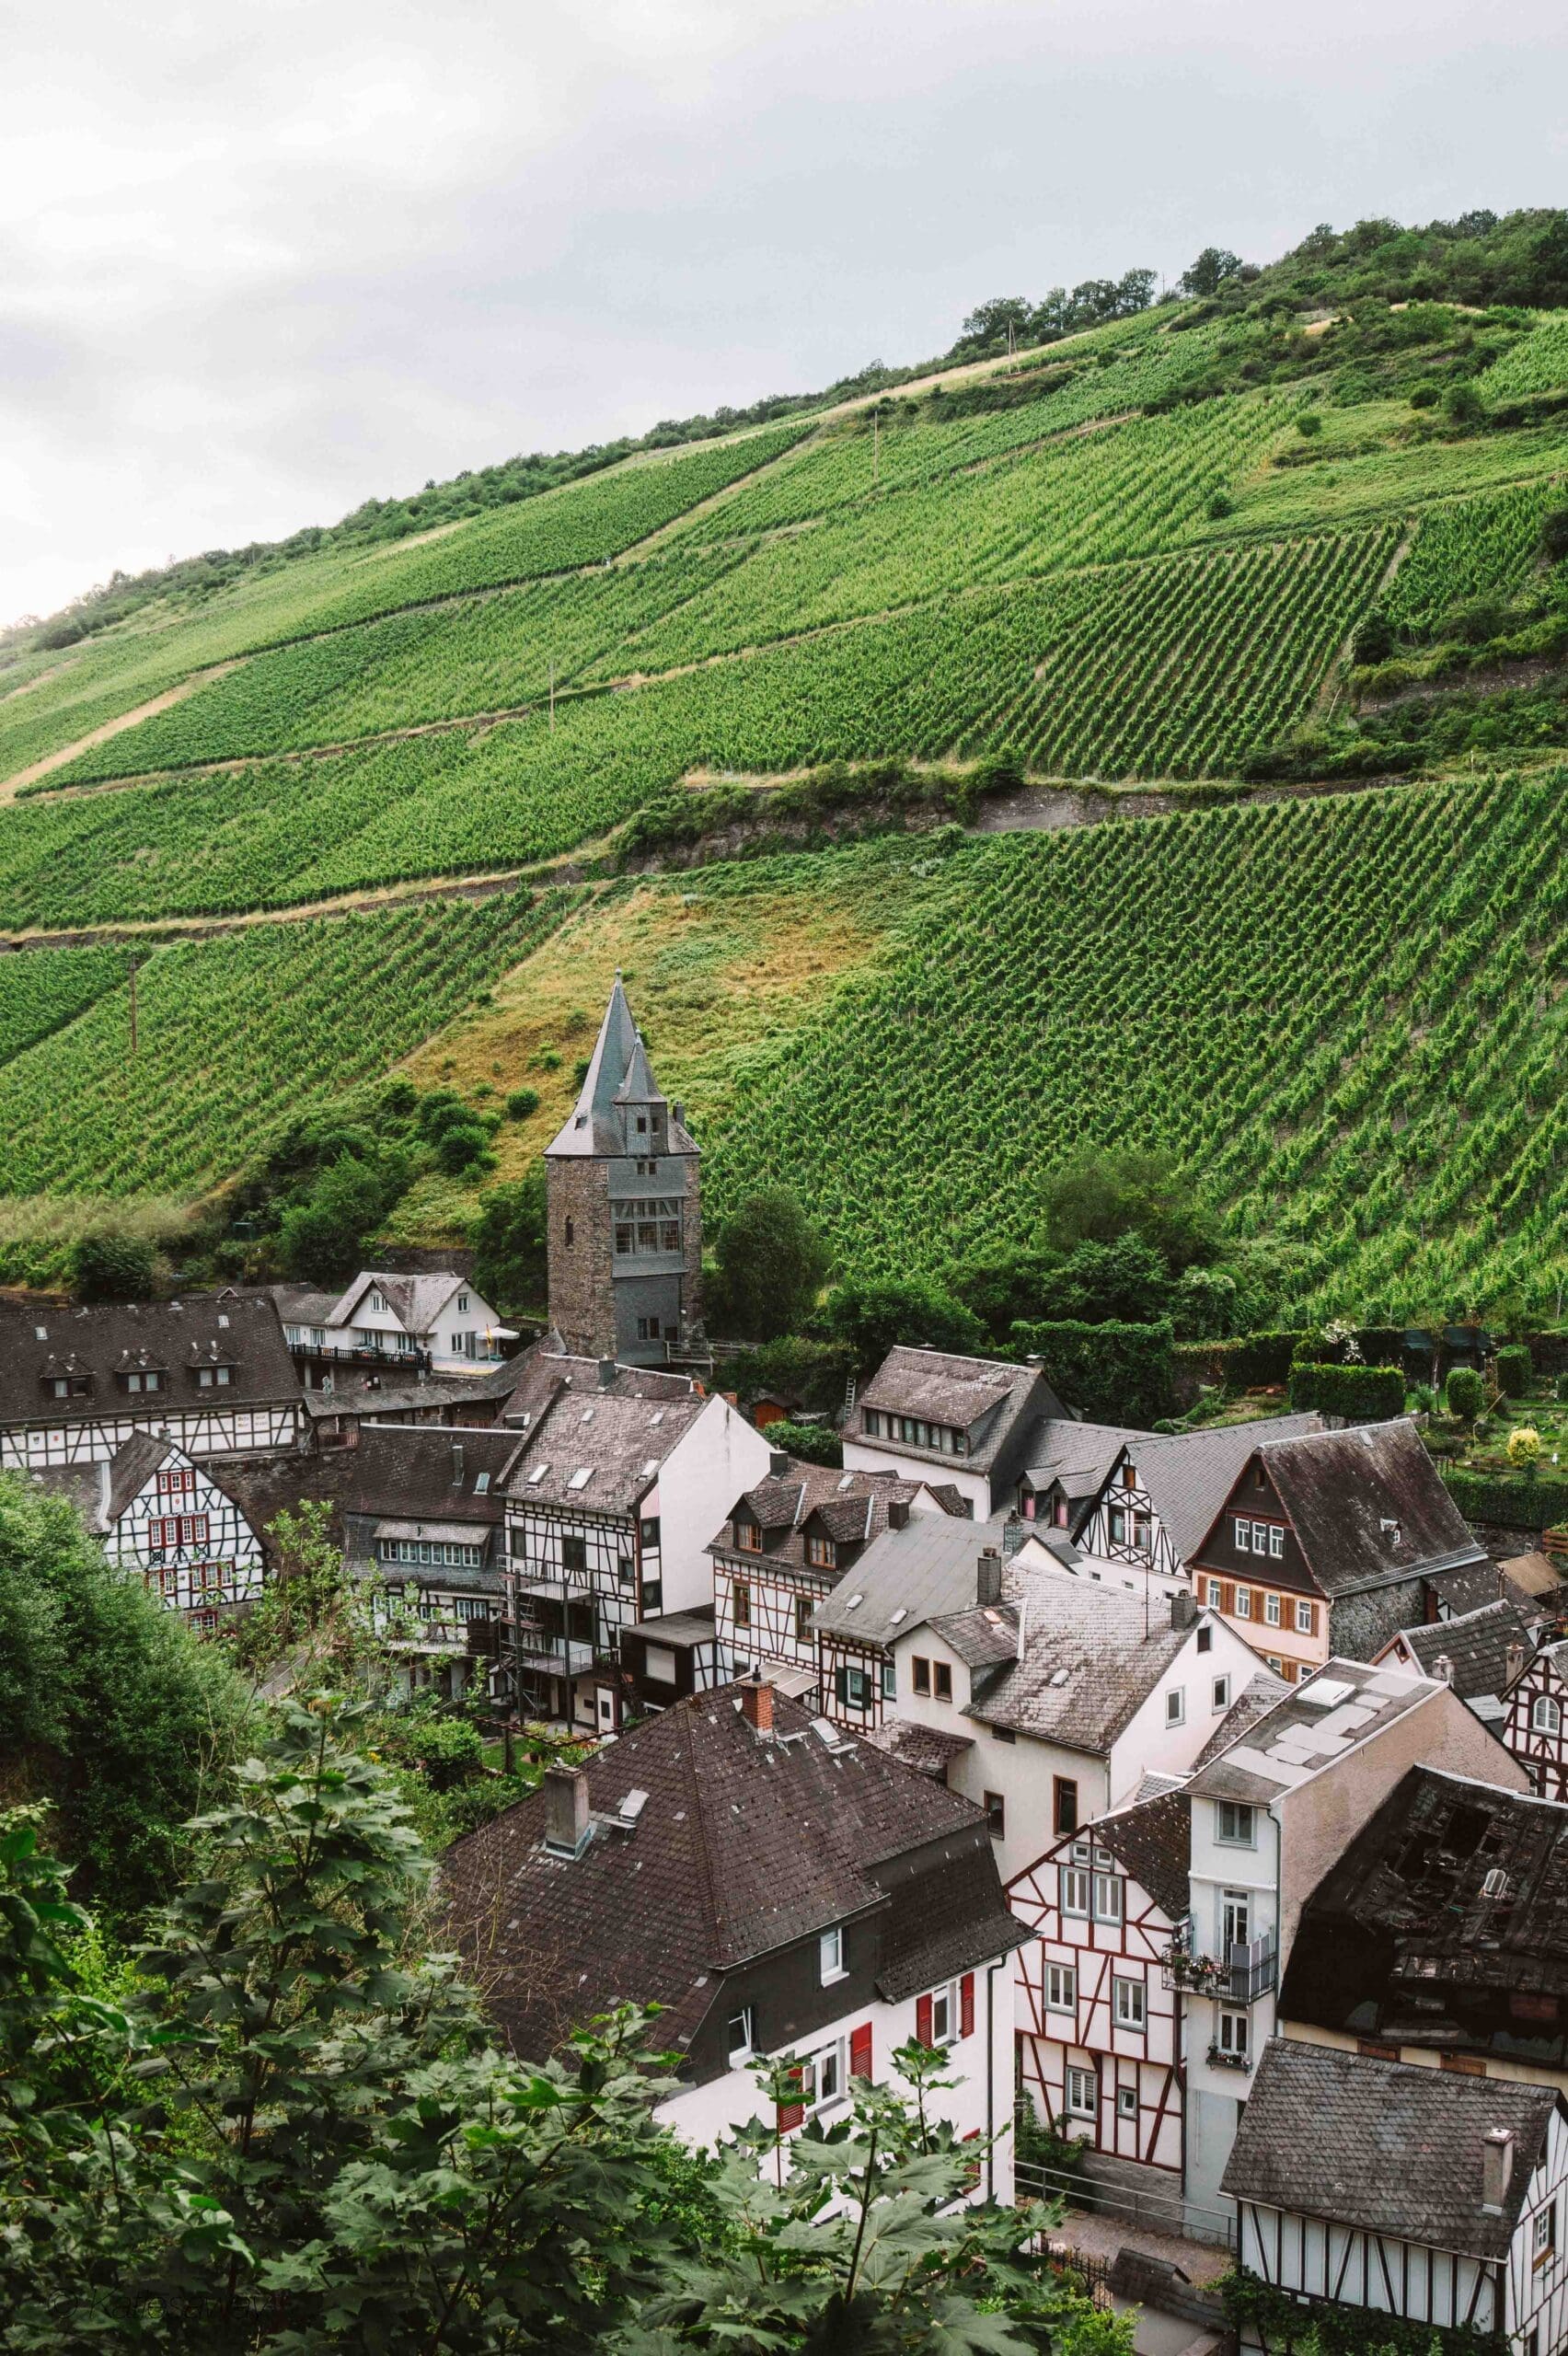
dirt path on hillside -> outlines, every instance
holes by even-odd
[[[126,920],[57,931],[34,928],[0,937],[0,954],[71,947],[199,940],[267,925],[395,909],[434,900],[484,900],[517,888],[527,877],[548,889],[552,881],[578,881],[565,861],[558,877],[539,867],[499,870],[437,881],[391,884],[292,906],[252,910],[231,916],[196,916]]]
[[[240,666],[247,657],[234,658],[192,674],[170,689],[146,701],[0,782],[0,803],[15,798],[18,791],[66,765],[86,750],[109,740],[137,723],[178,704],[202,686]]]

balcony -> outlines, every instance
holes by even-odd
[[[1277,1951],[1274,1934],[1271,1930],[1251,1942],[1232,1944],[1222,1955],[1211,1956],[1198,1952],[1192,1918],[1178,1926],[1170,1945],[1160,1957],[1162,1983],[1166,1990],[1178,1990],[1240,2005],[1252,2004],[1274,1990],[1277,1969]]]
[[[1215,2068],[1243,2073],[1250,2072],[1252,2066],[1252,2059],[1250,2053],[1223,2048],[1216,2043],[1210,2042],[1207,2052],[1207,2062]]]
[[[569,1679],[588,1672],[594,1667],[595,1654],[593,1645],[548,1634],[542,1630],[521,1624],[518,1629],[513,1657],[520,1667]]]

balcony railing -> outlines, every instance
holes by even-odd
[[[1235,1943],[1218,1956],[1209,1956],[1197,1950],[1191,1920],[1178,1926],[1170,1944],[1161,1956],[1162,1983],[1167,1990],[1180,1990],[1237,2004],[1251,2004],[1274,1990],[1277,1969],[1277,1950],[1274,1934],[1271,1931],[1248,1943]]]
[[[1216,2068],[1245,2072],[1250,2071],[1252,2065],[1251,2057],[1249,2052],[1224,2048],[1216,2042],[1210,2042],[1207,2054],[1208,2063]]]
[[[521,1667],[570,1678],[590,1671],[595,1663],[594,1648],[591,1644],[559,1637],[523,1625],[518,1630],[514,1657]]]

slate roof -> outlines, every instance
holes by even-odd
[[[1192,1628],[1173,1629],[1167,1613],[1152,1613],[1144,1599],[1068,1579],[1052,1572],[1020,1573],[1014,1567],[1007,1575],[1005,1604],[934,1621],[932,1631],[975,1668],[974,1693],[964,1715],[980,1723],[1009,1729],[1103,1757],[1192,1635]],[[1022,1658],[1019,1658],[1018,1628],[1020,1610],[1023,1616]]]
[[[1563,1582],[1562,1574],[1551,1555],[1539,1550],[1503,1560],[1500,1570],[1507,1589],[1556,1605],[1562,1600]]]
[[[1141,1800],[1111,1815],[1096,1819],[1090,1830],[1094,1843],[1109,1850],[1123,1865],[1131,1877],[1153,1898],[1172,1925],[1185,1919],[1190,1910],[1191,1802],[1184,1789],[1173,1789]]]
[[[0,1307],[0,1425],[79,1423],[132,1412],[156,1421],[159,1414],[200,1407],[220,1412],[259,1403],[297,1403],[302,1394],[274,1301],[266,1291],[228,1291],[161,1302],[87,1304],[65,1307]],[[114,1380],[117,1372],[149,1368],[167,1369],[169,1380],[164,1392],[126,1397]],[[93,1389],[86,1397],[57,1399],[44,1392],[47,1378],[79,1373],[93,1378]],[[221,1390],[198,1391],[192,1370],[219,1361],[232,1365],[232,1381]]]
[[[275,1302],[283,1323],[323,1329],[330,1323],[340,1295],[336,1292],[326,1292],[306,1286],[276,1282],[265,1288]]]
[[[1066,1420],[1065,1410],[1038,1368],[959,1356],[904,1345],[894,1345],[857,1403],[846,1436],[938,1464],[954,1465],[983,1475],[992,1471],[1005,1452],[1022,1455],[1042,1418]],[[989,1416],[968,1453],[961,1459],[867,1433],[864,1418],[866,1409],[887,1411],[969,1432]]]
[[[473,1290],[469,1280],[453,1272],[406,1274],[363,1270],[337,1299],[326,1322],[331,1325],[350,1325],[363,1294],[373,1288],[381,1292],[405,1332],[421,1337],[431,1333],[446,1303],[456,1290]]]
[[[574,1111],[546,1150],[548,1158],[584,1156],[616,1157],[626,1153],[623,1107],[630,1103],[663,1103],[617,973]],[[667,1124],[666,1156],[696,1155],[698,1148],[673,1111]]]
[[[101,1460],[83,1465],[39,1468],[30,1472],[30,1478],[50,1495],[61,1498],[74,1507],[90,1536],[104,1537],[110,1526],[107,1514],[108,1464]]]
[[[1568,2067],[1568,1806],[1421,1766],[1411,1769],[1315,1888],[1303,1910],[1280,1998],[1280,2015],[1352,2035],[1433,2050],[1490,2054]]]
[[[1334,1657],[1299,1684],[1286,1687],[1282,1697],[1219,1750],[1211,1744],[1204,1765],[1194,1770],[1187,1787],[1193,1795],[1267,1805],[1411,1710],[1430,1702],[1446,1689],[1392,1665],[1372,1665]]]
[[[1500,1599],[1467,1614],[1399,1631],[1399,1640],[1411,1651],[1424,1675],[1435,1678],[1439,1660],[1445,1657],[1452,1664],[1452,1686],[1462,1699],[1502,1695],[1509,1684],[1507,1656],[1511,1647],[1522,1646],[1527,1660],[1533,1647],[1534,1623],[1509,1599]]]
[[[1057,1482],[1069,1498],[1077,1499],[1096,1494],[1124,1446],[1147,1438],[1148,1435],[1134,1428],[1082,1422],[1066,1417],[1049,1419],[1041,1425],[1032,1438],[1027,1476],[1032,1487],[1041,1491]]]
[[[1560,2098],[1552,2088],[1386,2062],[1355,2052],[1275,2038],[1263,2048],[1222,2180],[1222,2192],[1237,2198],[1482,2258],[1505,2255]],[[1515,2136],[1514,2164],[1501,2214],[1482,2208],[1482,2155],[1485,2136],[1501,2127]]]
[[[1430,1593],[1457,1618],[1496,1600],[1500,1594],[1511,1594],[1522,1601],[1525,1591],[1507,1576],[1506,1568],[1485,1556],[1448,1569],[1424,1571],[1424,1581]]]
[[[917,1772],[944,1782],[951,1763],[974,1744],[973,1737],[948,1732],[917,1722],[894,1717],[883,1721],[882,1726],[865,1736],[867,1742]]]
[[[554,1857],[544,1848],[545,1795],[540,1790],[447,1850],[440,1878],[453,1934],[477,1972],[492,2011],[519,2053],[542,2058],[570,2027],[621,2000],[657,2001],[671,2008],[660,2034],[673,2049],[687,2044],[718,1992],[715,1975],[850,1918],[877,1914],[882,1925],[879,1983],[886,1994],[1003,1955],[1025,1935],[1006,1908],[981,1810],[863,1742],[836,1733],[829,1748],[801,1704],[775,1692],[773,1739],[763,1739],[745,1721],[733,1686],[680,1702],[593,1756],[585,1769],[596,1831],[578,1859]],[[649,1794],[630,1832],[611,1826],[632,1789]]]
[[[517,1506],[537,1503],[602,1513],[627,1514],[657,1479],[662,1464],[714,1400],[691,1395],[648,1400],[611,1390],[588,1395],[562,1388],[528,1432],[505,1480],[505,1493]],[[721,1413],[738,1413],[720,1402]]]
[[[903,1529],[886,1529],[868,1545],[854,1566],[853,1576],[841,1581],[815,1608],[813,1628],[873,1646],[885,1646],[934,1617],[962,1611],[976,1598],[978,1557],[983,1550],[1003,1551],[1005,1520],[980,1522],[937,1514],[913,1514]]]
[[[463,1429],[421,1426],[371,1426],[362,1429],[341,1496],[342,1511],[357,1516],[425,1522],[495,1526],[504,1519],[503,1475],[525,1445],[516,1433],[501,1429]]]
[[[844,1471],[789,1461],[786,1472],[772,1473],[741,1497],[709,1551],[738,1553],[732,1542],[734,1520],[750,1518],[763,1532],[763,1551],[739,1550],[738,1560],[810,1572],[813,1580],[824,1577],[824,1566],[807,1564],[807,1527],[829,1538],[843,1551],[836,1576],[842,1576],[863,1546],[887,1528],[889,1504],[910,1505],[925,1492],[935,1498],[944,1514],[962,1515],[964,1504],[956,1492],[887,1471]]]
[[[1314,1412],[1274,1419],[1265,1419],[1173,1435],[1134,1435],[1126,1452],[1167,1535],[1183,1564],[1197,1551],[1248,1460],[1265,1435],[1307,1435],[1322,1431],[1322,1417]],[[1107,1482],[1114,1483],[1115,1465],[1107,1472]]]
[[[239,1507],[260,1542],[268,1566],[276,1567],[279,1548],[268,1533],[278,1514],[284,1511],[297,1513],[306,1502],[320,1501],[329,1507],[326,1533],[329,1542],[341,1546],[344,1535],[340,1500],[343,1489],[355,1474],[357,1449],[339,1449],[318,1454],[299,1449],[277,1458],[225,1461],[219,1474],[210,1460],[203,1460],[202,1468]]]
[[[138,1431],[123,1443],[110,1461],[108,1491],[104,1503],[105,1520],[111,1526],[118,1521],[161,1465],[175,1452],[171,1442],[155,1433]]]
[[[1292,1689],[1286,1680],[1262,1666],[1250,1679],[1192,1764],[1194,1773],[1241,1737],[1259,1719],[1288,1695]]]
[[[501,1419],[517,1430],[531,1430],[562,1391],[596,1395],[604,1391],[617,1396],[656,1400],[701,1397],[701,1388],[691,1377],[663,1369],[615,1365],[609,1383],[604,1382],[600,1361],[565,1352],[547,1340],[520,1354],[504,1368],[506,1401],[501,1411]]]
[[[1316,1581],[1330,1599],[1395,1579],[1484,1559],[1410,1418],[1261,1444],[1264,1464]]]

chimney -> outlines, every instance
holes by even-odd
[[[1015,1511],[1009,1514],[1004,1523],[1002,1545],[1004,1555],[1009,1558],[1018,1552],[1028,1533],[1027,1528],[1020,1515]]]
[[[590,1808],[587,1773],[580,1767],[552,1765],[547,1769],[543,1780],[546,1807],[546,1845],[548,1852],[559,1856],[579,1857],[587,1844],[590,1830]]]
[[[979,1606],[993,1606],[1000,1601],[1002,1588],[1003,1558],[999,1550],[994,1547],[986,1547],[978,1555],[976,1579],[976,1600]]]
[[[1196,1598],[1191,1589],[1178,1589],[1171,1594],[1170,1600],[1170,1629],[1180,1632],[1187,1630],[1194,1624],[1198,1616],[1198,1605]]]
[[[1510,1689],[1523,1674],[1526,1659],[1526,1650],[1522,1642],[1515,1641],[1508,1644],[1505,1652],[1505,1685]]]
[[[905,1498],[889,1499],[886,1509],[886,1523],[889,1530],[901,1530],[907,1526],[909,1516],[909,1504]]]
[[[757,1671],[741,1684],[742,1710],[747,1723],[762,1739],[771,1739],[773,1734],[774,1686]]]
[[[790,1458],[785,1451],[772,1450],[769,1457],[769,1477],[782,1479],[788,1477],[790,1471]]]
[[[673,1122],[677,1126],[685,1127],[684,1103],[678,1100],[672,1104],[671,1111]]]
[[[1449,1685],[1453,1683],[1454,1667],[1452,1657],[1446,1654],[1441,1654],[1435,1657],[1433,1666],[1433,1675],[1437,1681]]]
[[[464,1481],[464,1449],[462,1444],[454,1442],[451,1447],[451,1484],[454,1488],[461,1488]]]
[[[617,1373],[617,1362],[613,1357],[607,1358],[601,1357],[598,1362],[598,1381],[600,1390],[607,1390],[613,1387]]]
[[[1484,2136],[1482,2150],[1482,2210],[1489,2213],[1501,2214],[1505,2209],[1513,2174],[1515,2138],[1510,2131],[1496,2127]]]

